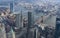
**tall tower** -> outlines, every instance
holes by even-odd
[[[30,12],[28,12],[28,21],[27,32],[26,38],[29,38],[30,28],[32,25],[32,21],[31,16],[32,18],[32,13]]]
[[[16,20],[15,18],[16,22],[16,26],[19,28],[23,27],[21,21],[22,20],[21,16],[22,18],[21,14],[15,14],[16,16]]]
[[[55,38],[59,38],[60,34],[59,35],[60,31],[60,18],[56,18],[56,29],[55,34]]]
[[[13,13],[13,2],[11,2],[10,5],[10,12]]]

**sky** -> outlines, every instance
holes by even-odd
[[[14,0],[20,2],[24,2],[36,4],[40,5],[40,4],[44,3],[49,4],[47,3],[51,4],[49,3],[54,4],[60,4],[60,0]]]
[[[12,0],[0,0],[1,1],[14,1]]]
[[[53,2],[57,3],[60,2],[60,0],[0,0],[0,2],[3,1],[19,1],[19,2],[23,1],[31,3],[33,2],[34,3],[39,3],[40,1],[47,2]]]

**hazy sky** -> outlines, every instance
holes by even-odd
[[[41,1],[46,2],[58,3],[60,3],[60,0],[0,0],[0,2],[3,1],[17,1],[21,2],[22,1],[30,3],[38,3],[38,5]]]
[[[0,0],[1,1],[24,1],[28,2],[37,1],[42,1],[40,0]],[[41,0],[44,1],[49,1],[53,2],[53,1],[57,2],[60,1],[60,0]]]

